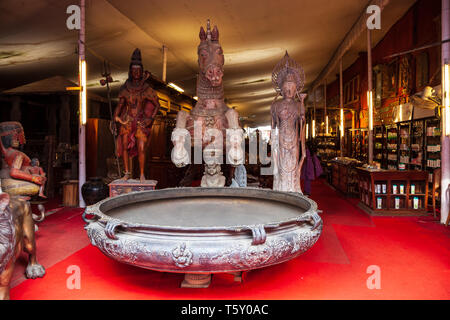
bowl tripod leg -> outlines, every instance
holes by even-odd
[[[211,282],[212,275],[210,274],[198,274],[186,273],[184,279],[181,284],[182,289],[183,288],[208,288]]]

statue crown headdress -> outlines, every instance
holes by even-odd
[[[305,82],[305,76],[303,68],[294,60],[290,58],[288,52],[286,51],[285,55],[277,64],[274,69],[272,73],[272,82],[274,87],[277,92],[280,92],[283,84],[286,81],[294,82],[296,84],[296,88],[298,92],[302,92]]]
[[[200,30],[199,37],[201,41],[207,41],[205,40],[214,41],[218,41],[219,39],[219,32],[217,26],[214,26],[213,30],[211,30],[210,21],[208,18],[207,23],[207,28],[206,33],[203,27],[200,28]]]
[[[133,53],[131,59],[131,65],[142,65],[142,61],[141,52],[139,48],[136,48]]]
[[[0,125],[0,136],[5,136],[17,133],[23,131],[23,128],[20,122],[12,121],[9,121],[5,122],[1,122]]]

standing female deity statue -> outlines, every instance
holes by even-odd
[[[278,94],[271,106],[272,132],[271,140],[273,159],[273,170],[274,177],[273,186],[273,190],[288,192],[297,192],[302,193],[300,182],[301,170],[305,155],[305,109],[303,104],[306,94],[298,94],[303,89],[305,78],[303,69],[286,53],[285,56],[276,66],[272,74],[272,80],[274,87]],[[282,100],[275,100],[281,94],[283,98]]]

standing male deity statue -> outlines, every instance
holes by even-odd
[[[171,135],[174,146],[172,153],[172,160],[176,166],[181,167],[189,164],[190,159],[184,145],[185,139],[192,139],[195,145],[202,146],[205,163],[205,172],[201,183],[201,187],[224,187],[225,179],[222,175],[221,166],[225,140],[227,144],[227,163],[236,166],[244,162],[244,154],[240,148],[243,141],[243,130],[239,127],[238,113],[224,103],[223,76],[224,57],[222,48],[219,42],[219,32],[216,25],[211,31],[209,19],[206,32],[202,26],[199,34],[200,42],[198,49],[198,56],[199,72],[197,80],[197,91],[198,101],[190,114],[184,111],[178,111],[176,127]]]
[[[125,173],[122,179],[127,180],[133,176],[130,170],[130,162],[137,154],[140,168],[140,180],[142,183],[145,179],[144,169],[145,167],[145,149],[150,136],[152,124],[157,113],[160,107],[158,99],[155,92],[146,81],[150,75],[149,71],[144,71],[141,57],[141,53],[139,49],[135,49],[132,55],[129,70],[129,76],[124,85],[120,88],[119,95],[119,102],[114,114],[114,121],[120,123],[119,136],[117,142],[117,148],[118,156],[123,158],[124,167]]]
[[[271,139],[273,159],[273,173],[274,177],[273,186],[273,190],[288,192],[297,192],[302,193],[300,182],[301,170],[306,154],[305,137],[305,115],[304,100],[307,94],[299,94],[303,88],[305,80],[304,71],[286,52],[285,56],[276,66],[272,74],[272,80],[274,87],[278,94],[271,107],[272,129],[272,134]],[[276,98],[281,94],[284,99],[276,101]]]

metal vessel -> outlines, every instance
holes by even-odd
[[[312,247],[320,236],[323,224],[314,201],[298,193],[288,193],[256,188],[176,188],[152,191],[136,192],[106,199],[86,208],[82,218],[87,222],[85,228],[92,244],[97,247],[107,256],[118,261],[140,267],[159,271],[184,273],[188,275],[205,274],[209,276],[213,273],[232,273],[236,275],[240,272],[273,265],[292,259]]]

